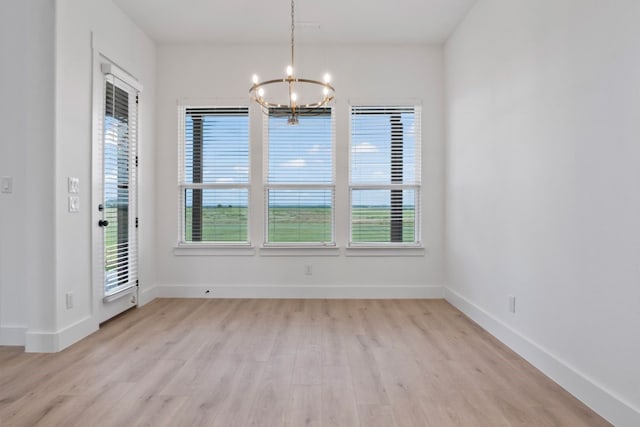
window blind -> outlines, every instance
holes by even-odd
[[[287,123],[287,117],[273,110],[265,120],[265,163],[264,168],[265,174],[266,229],[265,243],[270,244],[279,244],[286,243],[334,245],[334,201],[335,195],[334,138],[334,118],[331,108],[323,108],[310,114],[304,113],[300,115],[298,125],[292,126]]]
[[[135,229],[136,199],[134,191],[137,178],[135,163],[137,128],[137,91],[108,75],[105,79],[104,93],[103,140],[103,201],[103,218],[109,225],[103,228],[104,238],[105,296],[111,295],[137,284],[137,241]]]
[[[350,244],[415,245],[419,244],[419,202],[421,178],[421,128],[420,106],[351,106],[350,180],[351,214],[350,226],[351,230]]]
[[[183,218],[180,236],[182,242],[189,243],[205,242],[212,243],[248,243],[249,159],[249,120],[247,107],[208,107],[202,108],[182,107],[180,112],[183,143],[181,169],[181,209]]]

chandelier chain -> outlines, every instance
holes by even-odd
[[[294,33],[295,29],[294,14],[294,0],[291,0],[291,67],[294,67]]]

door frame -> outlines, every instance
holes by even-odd
[[[103,152],[104,101],[105,76],[111,74],[141,94],[143,88],[137,79],[104,54],[94,44],[93,49],[92,80],[92,187],[91,206],[92,266],[92,314],[99,324],[120,313],[138,305],[138,286],[110,297],[105,302],[104,293],[104,229],[98,225],[98,221],[102,219],[102,213],[97,209],[103,198]],[[136,108],[137,121],[136,126],[136,150],[130,155],[137,156],[137,147],[139,143],[139,104]],[[136,188],[133,195],[136,211],[138,204],[138,173],[136,173],[136,180],[131,183]],[[135,238],[138,245],[138,234],[135,227],[136,233]],[[133,217],[138,217],[136,212]]]

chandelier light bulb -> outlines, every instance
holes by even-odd
[[[326,97],[329,93],[329,90],[326,86],[323,90],[323,93]]]
[[[290,77],[293,75],[293,69],[291,65],[288,65],[286,69],[287,76]]]
[[[331,79],[331,75],[329,73],[325,73],[323,78],[325,83],[330,83]]]
[[[253,84],[257,84],[259,81],[258,75],[257,74],[253,74],[252,79]]]
[[[297,94],[294,92],[292,92],[291,95],[291,101],[296,102],[297,100]]]
[[[264,90],[263,88],[259,88],[257,94],[258,92],[258,95],[261,99],[264,95]]]

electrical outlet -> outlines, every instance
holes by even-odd
[[[66,308],[68,309],[72,309],[73,307],[73,293],[69,292],[70,293],[66,293]]]
[[[516,312],[516,297],[514,296],[509,296],[509,312],[514,313]]]
[[[305,265],[304,270],[304,274],[308,276],[311,276],[312,274],[312,266],[310,265]]]

